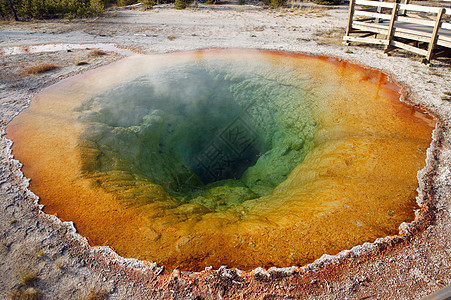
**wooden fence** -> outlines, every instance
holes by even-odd
[[[408,4],[408,0],[403,3],[361,0],[350,0],[349,14],[347,27],[345,35],[343,39],[346,43],[355,42],[385,45],[385,54],[397,48],[399,48],[425,56],[424,62],[427,63],[434,58],[451,54],[451,23],[449,22],[451,14],[451,8],[426,6]],[[450,0],[445,0],[451,4]]]

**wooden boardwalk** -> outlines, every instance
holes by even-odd
[[[350,4],[347,29],[343,38],[346,43],[355,42],[385,45],[385,54],[397,48],[399,48],[425,56],[424,62],[428,62],[432,59],[441,56],[446,56],[451,55],[451,8],[426,6],[408,4],[408,0],[403,4],[390,2],[359,0],[350,0]],[[444,0],[446,1],[451,4],[451,0]]]

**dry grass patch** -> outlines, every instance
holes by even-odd
[[[91,56],[100,56],[107,55],[107,53],[99,49],[95,49],[91,51],[90,51],[88,55]]]
[[[86,65],[89,63],[83,60],[79,60],[81,59],[77,56],[76,55],[74,62],[75,65],[78,66]]]
[[[37,65],[30,67],[25,68],[22,72],[22,74],[27,74],[25,75],[34,74],[38,74],[43,73],[59,68],[59,67],[53,64],[44,63],[44,64]]]
[[[89,295],[84,299],[88,300],[97,300],[108,299],[108,297],[107,293],[102,291],[94,290],[95,291],[91,291]]]
[[[17,285],[17,287],[11,290],[10,298],[14,300],[36,300],[40,298],[40,291],[35,287],[38,276],[32,272],[28,272],[21,275],[21,283]]]
[[[37,274],[36,274],[32,272],[30,272],[22,274],[21,278],[22,280],[22,284],[29,286],[34,284],[37,280],[38,278]]]
[[[343,35],[345,34],[345,29],[343,28],[332,28],[334,29],[323,30],[319,30],[317,31],[313,34],[315,38],[314,40],[318,43],[323,44],[341,45],[343,41],[342,40]]]
[[[76,59],[74,63],[77,67],[78,66],[87,65],[88,63],[89,62],[78,60],[80,59]]]
[[[343,28],[331,28],[333,29],[321,30],[317,30],[314,34],[314,36],[325,38],[342,38],[342,37],[345,33],[345,29]]]
[[[11,291],[11,299],[14,300],[38,300],[40,295],[40,293],[38,289],[30,287],[30,288],[23,289],[19,290],[15,290]]]
[[[443,93],[446,95],[441,98],[441,99],[445,101],[451,101],[451,92],[447,92],[449,91]]]
[[[330,8],[324,7],[315,7],[305,6],[301,6],[296,8],[292,7],[289,11],[295,15],[300,15],[300,16],[304,15],[308,15],[312,17],[317,17],[328,16],[327,11],[331,9]]]

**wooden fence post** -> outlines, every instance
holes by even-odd
[[[349,36],[351,31],[352,31],[352,23],[354,14],[355,4],[355,0],[350,0],[350,3],[348,15],[348,21],[346,30],[345,35],[345,36]],[[346,45],[350,45],[350,42],[348,41],[345,42]]]
[[[389,51],[393,50],[394,47],[391,44],[393,38],[394,28],[395,20],[396,22],[399,7],[399,3],[395,3],[392,10],[389,27],[388,30],[386,40],[388,40],[388,43],[385,48],[384,53],[388,53]]]
[[[381,12],[382,14],[382,8],[383,7],[379,6],[376,8],[376,12],[380,14]],[[376,17],[375,22],[378,23],[382,22],[382,20],[378,18],[377,19]],[[385,0],[379,0],[379,2],[383,2]]]
[[[441,21],[445,10],[444,8],[440,8],[437,14],[437,18],[435,23],[431,38],[431,40],[428,47],[428,52],[425,60],[424,61],[425,63],[429,63],[429,62],[432,58],[434,49],[437,41],[438,36],[438,32],[441,26]]]
[[[404,9],[402,10],[401,10],[399,15],[404,16],[406,16],[406,10]],[[406,5],[410,3],[410,0],[404,0],[404,4]]]

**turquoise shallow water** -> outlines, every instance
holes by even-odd
[[[249,200],[270,194],[276,186],[286,179],[294,167],[300,163],[312,147],[316,124],[310,109],[313,96],[310,90],[311,78],[283,67],[275,68],[270,65],[249,63],[244,60],[232,61],[212,59],[201,63],[185,63],[162,69],[152,69],[146,74],[117,86],[84,102],[77,110],[81,114],[79,118],[90,125],[80,138],[80,144],[99,150],[96,156],[84,157],[88,176],[96,176],[97,172],[105,173],[121,171],[162,186],[178,201],[199,203],[208,208],[223,210]],[[101,182],[101,185],[111,186],[111,182]],[[293,76],[299,78],[294,83]]]

